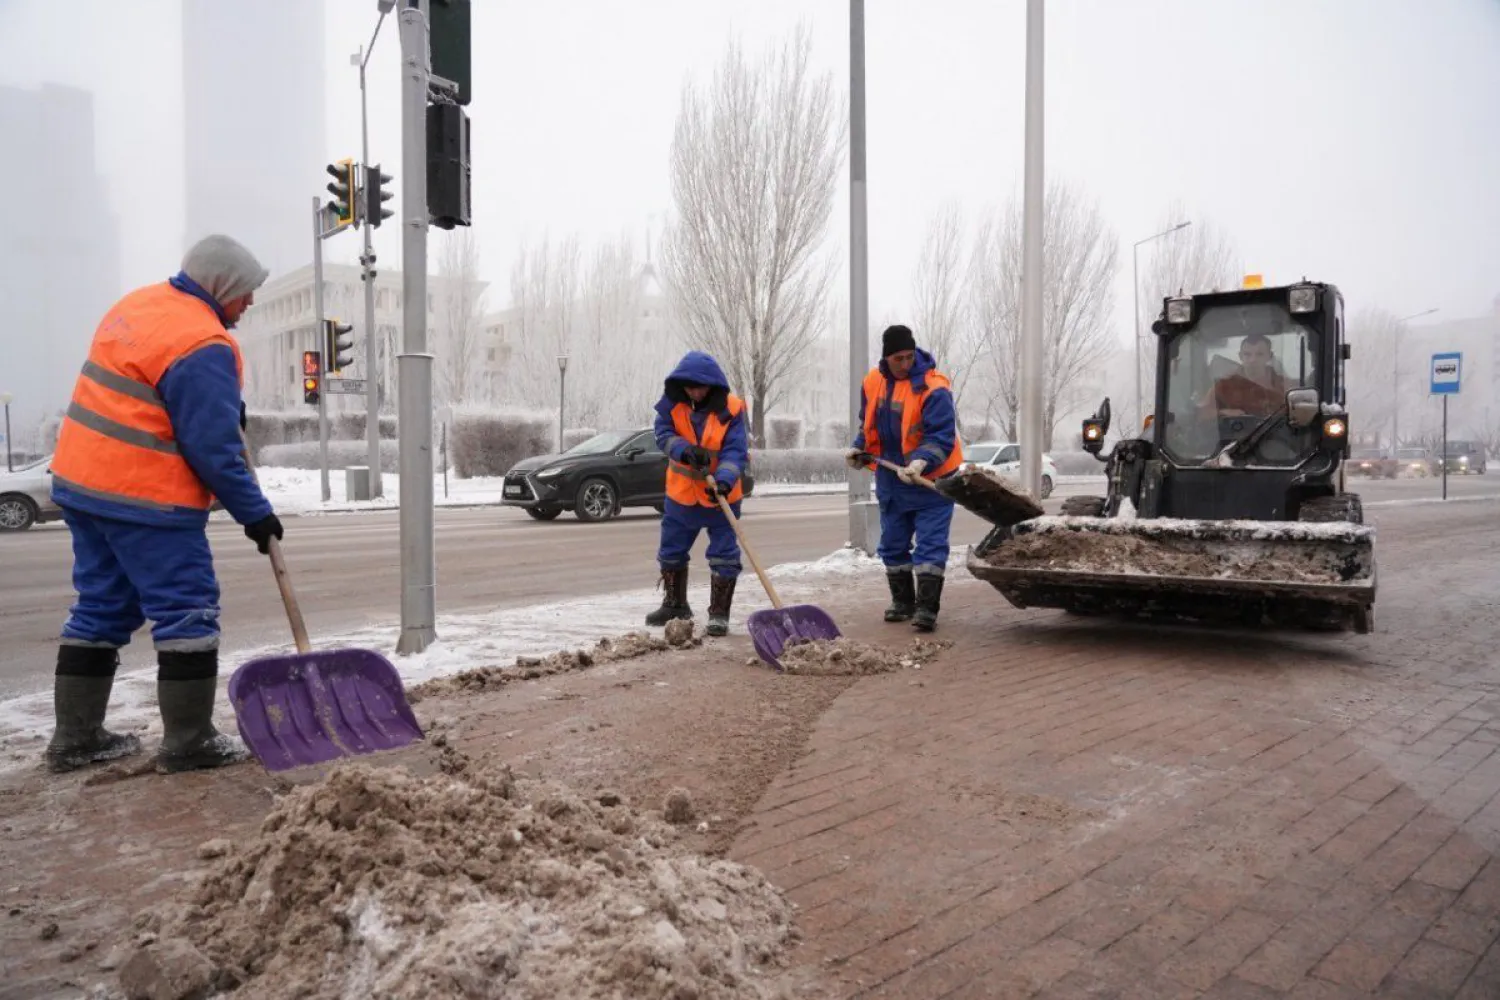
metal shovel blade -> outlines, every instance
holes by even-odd
[[[747,629],[757,653],[763,660],[781,670],[779,657],[788,646],[798,642],[824,639],[831,640],[841,636],[840,630],[827,613],[814,605],[791,605],[752,612],[747,621]]]
[[[243,740],[268,771],[278,771],[401,747],[423,738],[423,733],[407,701],[398,671],[388,660],[373,651],[353,648],[263,657],[243,663],[232,675],[227,688]]]

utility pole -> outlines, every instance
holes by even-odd
[[[14,471],[10,418],[10,407],[13,397],[10,392],[0,393],[0,403],[3,403],[5,429],[4,434],[6,445],[6,463],[8,472]]]
[[[1020,409],[1021,485],[1033,497],[1040,497],[1043,435],[1043,305],[1044,271],[1043,251],[1044,193],[1044,0],[1027,0],[1022,297],[1022,340]]]
[[[1185,221],[1166,230],[1135,242],[1132,249],[1133,260],[1134,346],[1135,385],[1136,408],[1134,417],[1136,429],[1130,436],[1143,432],[1144,414],[1144,404],[1142,382],[1142,333],[1139,309],[1138,252],[1140,246],[1191,225],[1191,221]]]
[[[402,70],[402,203],[403,339],[398,364],[399,482],[401,557],[401,630],[397,645],[398,654],[420,653],[435,640],[435,603],[434,502],[432,436],[432,384],[433,358],[427,346],[427,240],[428,224],[426,142],[426,113],[430,80],[429,24],[420,0],[406,0],[399,16]]]
[[[1400,447],[1399,440],[1399,402],[1400,398],[1399,377],[1399,351],[1401,327],[1408,321],[1436,313],[1440,310],[1435,307],[1398,319],[1392,332],[1393,377],[1391,458],[1395,458]]]
[[[366,427],[367,459],[372,500],[383,496],[379,427],[380,389],[379,354],[375,321],[375,256],[372,243],[374,226],[379,224],[380,205],[367,206],[367,216],[363,234],[363,251],[360,258],[364,298],[364,322],[366,342]],[[379,17],[368,47],[356,56],[358,60],[361,107],[362,148],[361,165],[367,168],[370,162],[366,78],[366,67],[386,14],[393,8],[393,0],[380,0]]]
[[[858,430],[862,382],[869,364],[868,273],[868,230],[867,219],[864,0],[850,0],[850,246],[849,433],[851,440]],[[848,473],[849,501],[849,544],[871,556],[875,553],[879,536],[878,504],[872,499],[870,473],[862,469],[850,469]]]
[[[325,237],[324,227],[325,215],[320,196],[313,196],[313,235],[314,291],[314,328],[316,332],[317,350],[323,353],[324,321],[325,317],[322,244]],[[328,388],[325,377],[319,387],[318,402],[320,490],[322,502],[327,503],[331,498],[328,447],[328,430],[327,407]],[[325,357],[322,367],[325,373],[331,362]]]

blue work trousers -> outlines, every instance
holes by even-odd
[[[738,540],[726,517],[719,509],[696,505],[688,506],[667,499],[664,504],[658,558],[661,570],[683,569],[688,567],[690,551],[702,529],[708,532],[707,560],[713,574],[736,579],[742,569]],[[737,518],[740,513],[740,502],[729,505]]]
[[[931,496],[909,495],[905,491],[924,488],[905,486],[901,489],[877,493],[881,522],[881,536],[877,551],[888,572],[913,569],[916,574],[944,575],[950,549],[950,531],[953,509],[952,502],[932,502]]]
[[[152,526],[106,518],[64,508],[64,520],[71,531],[74,555],[73,582],[78,596],[60,635],[63,644],[120,648],[128,644],[134,632],[150,618],[154,643],[157,651],[193,651],[219,648],[219,590],[205,528]]]

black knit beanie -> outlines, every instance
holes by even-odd
[[[916,350],[917,345],[912,332],[906,325],[892,325],[885,330],[882,337],[882,359],[897,353],[909,350]]]

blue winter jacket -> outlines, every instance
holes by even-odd
[[[726,406],[729,389],[728,382],[718,362],[706,352],[690,351],[680,361],[665,381],[663,395],[655,407],[654,435],[659,447],[672,460],[682,462],[685,450],[692,443],[677,435],[671,412],[678,403],[685,402],[694,407],[690,420],[697,435],[701,441],[707,414],[717,411],[727,426],[714,479],[722,492],[730,491],[739,479],[748,461],[748,441],[743,412],[730,419]],[[693,404],[683,387],[685,382],[711,386],[713,390],[700,404]]]
[[[923,443],[910,454],[904,453],[900,414],[888,405],[896,383],[884,359],[878,367],[885,379],[885,389],[877,402],[876,421],[881,445],[881,457],[898,465],[905,465],[917,459],[926,459],[929,468],[937,468],[952,451],[957,435],[955,406],[951,392],[945,388],[936,388],[927,394],[922,411]],[[919,502],[949,503],[946,497],[925,488],[904,483],[890,470],[880,467],[876,471],[876,491],[883,496],[903,495],[908,499]],[[917,391],[925,388],[925,374],[935,369],[935,362],[930,353],[918,348],[915,363],[908,377]],[[852,447],[862,450],[865,446],[865,412],[869,402],[862,389],[857,431]]]
[[[169,367],[155,387],[165,405],[180,453],[196,475],[237,522],[247,525],[272,514],[272,507],[253,478],[244,459],[240,433],[241,393],[233,350],[226,345],[212,344],[184,356]],[[62,507],[96,516],[137,523],[173,527],[201,526],[207,522],[207,512],[183,508],[157,510],[86,496],[54,484],[53,499]],[[181,293],[195,296],[211,306],[222,323],[226,320],[221,306],[215,299],[182,272],[169,281]]]

